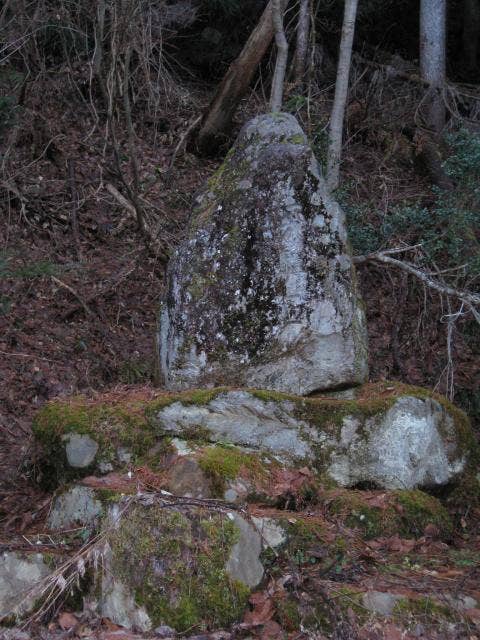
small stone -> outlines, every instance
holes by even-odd
[[[21,554],[14,552],[6,552],[0,555],[0,619],[5,617],[12,616],[20,618],[28,614],[34,608],[37,598],[33,595],[28,596],[29,592],[44,578],[50,574],[51,570],[45,561],[43,555],[38,553],[32,554]]]
[[[275,548],[284,544],[287,540],[287,536],[284,528],[277,523],[274,519],[270,518],[252,517],[253,522],[261,536],[264,548]]]
[[[391,616],[397,602],[402,599],[402,596],[386,592],[370,591],[364,593],[362,597],[363,606],[372,612],[385,617]]]
[[[169,473],[168,486],[171,493],[177,496],[196,498],[208,498],[212,497],[212,493],[209,480],[201,468],[196,460],[189,458],[181,458],[174,463]]]
[[[104,511],[101,502],[95,498],[95,490],[77,484],[66,491],[56,496],[47,522],[48,526],[51,530],[62,530],[76,525],[87,526],[93,525]]]
[[[233,516],[233,521],[238,528],[240,533],[239,540],[233,547],[226,566],[226,570],[230,577],[240,581],[252,588],[257,586],[262,580],[264,573],[263,566],[259,559],[262,549],[261,537],[251,524],[235,513]]]
[[[236,502],[238,498],[238,494],[236,490],[232,488],[228,488],[224,493],[224,500],[228,502]]]
[[[162,638],[171,637],[176,636],[176,630],[171,627],[167,625],[160,625],[154,629],[154,633],[158,636]]]
[[[114,468],[113,465],[109,462],[104,461],[100,461],[97,465],[97,467],[98,471],[102,474],[106,474],[112,472]]]
[[[125,447],[118,447],[117,452],[117,458],[120,463],[124,464],[128,464],[131,462],[132,458],[132,452],[128,449]]]
[[[456,596],[450,595],[446,595],[447,600],[451,606],[460,611],[470,609],[475,609],[477,606],[477,600],[476,600],[470,596],[464,594],[460,594]]]
[[[425,627],[422,623],[417,623],[413,628],[410,633],[416,638],[419,638],[424,636],[426,631]]]
[[[191,455],[194,451],[188,444],[185,440],[182,440],[178,438],[172,438],[171,443],[175,448],[178,456],[184,456]]]
[[[65,447],[67,459],[70,466],[76,468],[86,468],[92,464],[98,451],[98,444],[90,436],[83,434],[70,433],[63,436],[62,440],[66,443]]]

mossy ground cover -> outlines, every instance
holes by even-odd
[[[419,490],[399,490],[387,493],[355,490],[335,489],[326,492],[323,497],[323,501],[329,514],[334,517],[338,517],[347,527],[360,530],[364,538],[388,537],[397,534],[404,537],[421,537],[427,525],[434,525],[440,537],[447,540],[451,537],[453,529],[452,521],[446,509],[439,500]]]

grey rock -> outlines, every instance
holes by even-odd
[[[102,604],[101,608],[102,616],[108,618],[117,624],[127,628],[142,632],[150,631],[152,627],[152,622],[145,609],[135,603],[134,593],[123,583],[121,579],[112,572],[108,571],[103,574],[102,587]]]
[[[431,487],[443,485],[460,474],[465,467],[467,452],[461,450],[458,445],[453,418],[443,406],[434,399],[405,396],[397,399],[395,403],[386,413],[363,420],[354,417],[344,419],[339,439],[333,443],[331,462],[328,470],[331,477],[342,486],[353,486],[361,482],[372,482],[380,487],[388,489],[409,489],[417,487]]]
[[[14,552],[6,552],[0,555],[0,618],[13,616],[19,619],[30,613],[39,597],[32,590],[46,577],[52,572],[47,565],[42,554],[21,554]]]
[[[55,497],[47,522],[49,528],[53,530],[62,530],[76,525],[87,526],[92,526],[97,522],[99,517],[103,512],[102,504],[96,497],[95,490],[80,485],[76,485],[60,494]]]
[[[89,436],[84,434],[70,433],[63,436],[66,454],[69,465],[75,468],[84,468],[88,467],[94,462],[98,449],[98,444]]]
[[[402,596],[386,592],[368,591],[362,595],[362,603],[365,608],[374,613],[386,617],[391,616],[396,605],[402,598]]]
[[[264,573],[264,569],[260,560],[260,556],[262,549],[262,541],[259,533],[253,526],[236,513],[228,514],[239,529],[240,534],[239,539],[232,548],[231,553],[226,566],[226,571],[232,578],[241,582],[252,588],[256,587],[262,580]]]
[[[99,473],[104,474],[110,473],[110,472],[114,470],[114,466],[111,462],[103,461],[99,461],[97,465],[97,469]]]
[[[399,396],[388,410],[380,405],[376,413],[358,411],[344,416],[339,427],[322,430],[319,426],[298,418],[300,402],[287,400],[264,400],[247,391],[229,391],[221,393],[203,406],[175,402],[159,411],[155,420],[162,431],[180,436],[199,426],[208,434],[208,439],[213,442],[226,442],[266,452],[285,460],[304,460],[329,474],[339,485],[349,487],[362,482],[370,482],[387,489],[442,486],[459,476],[465,467],[469,454],[456,431],[454,419],[447,409],[434,399],[409,396]],[[228,499],[237,498],[231,493]]]
[[[154,633],[158,636],[162,638],[171,637],[176,635],[176,630],[171,627],[167,625],[162,625],[160,626],[159,626],[154,629]]]
[[[476,600],[470,596],[464,594],[460,594],[457,596],[446,594],[444,597],[448,602],[451,606],[460,611],[461,611],[473,608],[477,608],[478,604],[477,600]]]
[[[174,389],[229,384],[278,390],[305,395],[315,390],[362,383],[367,378],[367,350],[366,325],[347,242],[344,214],[329,194],[317,162],[296,119],[288,114],[261,115],[244,126],[231,152],[198,201],[187,237],[170,263],[168,275],[168,289],[161,311],[159,339],[160,368],[167,388]]]
[[[32,635],[20,629],[16,628],[11,628],[9,629],[3,629],[0,633],[0,640],[32,640]]]
[[[199,499],[212,497],[212,492],[209,480],[201,468],[196,460],[188,458],[180,458],[173,466],[169,473],[168,484],[169,491],[175,495]]]
[[[305,423],[294,417],[294,405],[288,401],[280,402],[264,401],[245,391],[228,391],[220,394],[206,405],[185,405],[180,402],[176,402],[160,410],[156,417],[159,426],[166,431],[180,434],[196,426],[204,427],[208,430],[210,439],[215,442],[225,442],[258,449],[277,454],[283,454],[300,458],[312,457],[313,453],[311,445],[304,434],[309,434],[311,439],[315,441],[317,433]]]
[[[243,502],[247,499],[248,495],[255,491],[255,487],[253,483],[248,481],[244,479],[236,478],[235,480],[226,480],[226,489],[224,493],[224,500],[234,503],[237,502]]]
[[[132,453],[128,448],[124,447],[118,447],[117,452],[117,457],[119,462],[123,464],[128,464],[131,462],[132,458]]]
[[[171,443],[175,449],[178,456],[186,456],[191,455],[195,450],[184,440],[176,438],[172,438]]]
[[[283,545],[287,540],[287,535],[285,529],[272,518],[260,517],[252,517],[252,520],[257,530],[260,534],[262,541],[263,548],[276,548]]]

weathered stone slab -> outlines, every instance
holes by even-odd
[[[430,488],[453,482],[460,477],[478,448],[466,415],[445,400],[423,389],[392,383],[358,386],[353,399],[323,397],[305,398],[264,390],[217,389],[175,394],[163,394],[142,402],[136,397],[133,403],[127,395],[114,406],[99,402],[93,408],[89,400],[53,401],[40,410],[34,425],[34,432],[44,447],[44,464],[50,475],[56,473],[59,480],[85,476],[91,468],[69,467],[69,459],[65,447],[79,426],[98,447],[96,460],[109,460],[114,468],[126,470],[116,453],[120,447],[129,451],[132,464],[148,462],[150,454],[154,464],[158,464],[158,456],[179,452],[190,472],[171,475],[172,485],[186,495],[209,496],[209,488],[200,472],[188,458],[195,457],[205,443],[232,444],[249,452],[268,455],[286,465],[306,465],[327,474],[341,486],[351,487],[365,482],[389,489]],[[249,492],[248,482],[242,490],[235,476],[230,476],[224,488],[230,499],[241,499]]]
[[[363,383],[367,376],[367,342],[364,316],[348,246],[343,212],[329,194],[313,153],[296,119],[287,113],[259,116],[245,125],[227,158],[198,201],[187,236],[169,265],[167,294],[162,306],[159,339],[161,371],[167,388],[176,390],[197,386],[231,384],[278,390],[304,395],[316,390]]]
[[[180,401],[173,403],[159,411],[156,417],[159,426],[167,432],[181,434],[192,430],[196,427],[204,429],[210,440],[235,444],[267,451],[275,454],[301,458],[307,458],[312,456],[311,442],[319,441],[317,432],[304,421],[295,417],[295,403],[288,401],[265,401],[246,391],[228,391],[222,393],[205,405],[184,404]]]
[[[46,562],[43,555],[39,553],[31,554],[24,554],[13,552],[4,552],[0,557],[0,620],[4,618],[21,619],[34,609],[37,599],[33,593],[33,589],[38,586],[42,579],[49,575],[51,571]]]
[[[211,441],[229,442],[242,446],[252,447],[289,459],[304,459],[324,471],[341,486],[354,486],[364,482],[388,489],[424,487],[434,487],[448,483],[464,470],[469,453],[465,434],[445,406],[433,398],[406,395],[384,401],[360,402],[320,399],[303,401],[281,400],[263,400],[246,391],[229,391],[221,393],[207,404],[200,406],[174,402],[160,411],[156,416],[161,429],[179,436],[199,426]]]

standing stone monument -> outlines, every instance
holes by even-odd
[[[174,390],[203,386],[234,385],[263,388],[305,395],[317,390],[332,389],[360,384],[367,379],[367,346],[366,323],[347,239],[343,212],[329,194],[313,153],[297,120],[287,113],[258,116],[244,126],[228,156],[197,201],[186,237],[169,264],[166,296],[162,304],[159,334],[160,371],[166,388]]]

